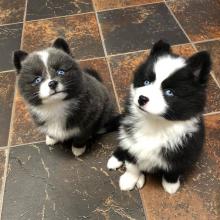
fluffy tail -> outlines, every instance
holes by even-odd
[[[102,79],[98,73],[98,72],[93,69],[88,68],[87,67],[84,71],[91,76],[92,76],[98,80],[98,81],[102,82]]]

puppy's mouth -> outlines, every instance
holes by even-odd
[[[50,96],[48,97],[56,95],[60,93],[65,93],[66,91],[67,90],[64,90],[60,91],[54,91],[54,93],[50,94]]]
[[[136,107],[142,111],[146,113],[149,113],[138,105],[136,104],[135,104]]]

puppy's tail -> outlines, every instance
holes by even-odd
[[[98,72],[93,69],[87,68],[83,71],[86,71],[84,72],[91,76],[95,78],[99,81],[102,82],[102,79],[98,73]]]

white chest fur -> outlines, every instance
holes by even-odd
[[[69,114],[69,111],[71,111],[71,109],[69,109],[70,102],[66,101],[63,101],[59,103],[52,103],[38,107],[30,107],[32,113],[34,113],[39,119],[41,121],[45,122],[43,125],[39,127],[40,131],[46,134],[47,135],[57,139],[57,140],[62,141],[80,133],[80,131],[79,127],[75,127],[67,130],[66,127],[66,121]]]
[[[159,167],[167,170],[169,166],[162,156],[161,153],[162,148],[168,148],[174,150],[178,148],[182,143],[186,134],[189,134],[197,131],[197,120],[196,118],[186,121],[168,121],[164,119],[148,115],[146,113],[136,112],[137,118],[135,119],[130,116],[124,119],[124,123],[134,121],[133,127],[134,127],[132,132],[128,134],[122,125],[120,131],[120,146],[125,149],[127,149],[130,153],[136,157],[138,166],[141,170],[145,170],[151,172],[152,168]]]

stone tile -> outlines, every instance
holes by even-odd
[[[8,137],[10,126],[11,116],[13,100],[14,96],[15,78],[15,73],[13,72],[6,72],[4,73],[0,73],[0,126],[0,147],[3,146],[7,146],[8,142]]]
[[[125,7],[130,6],[145,4],[160,2],[163,2],[160,0],[107,0],[109,1],[103,0],[93,0],[94,4],[96,8],[96,10],[100,11],[101,10],[105,10],[109,9]]]
[[[220,37],[220,25],[219,27],[220,20],[219,11],[220,13],[219,7],[220,9],[220,3],[219,1],[207,0],[171,0],[172,1],[167,1],[167,3],[170,8],[173,12],[192,41],[199,41],[207,39],[215,38]]]
[[[1,0],[0,3],[0,12],[1,10],[0,19],[0,25],[5,24],[20,22],[22,22],[23,21],[24,13],[25,4],[25,0],[15,0],[17,1],[11,0]]]
[[[111,79],[109,70],[107,64],[107,62],[105,58],[99,58],[101,59],[96,59],[90,60],[80,61],[80,64],[82,68],[92,68],[98,72],[102,78],[103,82],[107,88],[110,92],[112,96],[114,101],[116,102],[115,96]]]
[[[215,76],[218,81],[218,82],[220,86],[220,68],[219,70],[220,64],[220,58],[219,60],[220,54],[220,40],[214,40],[216,41],[205,42],[196,44],[197,49],[200,50],[206,50],[210,52],[212,58],[213,66],[213,71]]]
[[[2,56],[1,54],[0,65],[0,71],[10,70],[13,69],[12,61],[12,52],[15,50],[19,49],[20,47],[21,38],[22,28],[23,25],[20,23],[21,24],[16,24],[4,26],[0,26],[0,49]]]
[[[16,93],[15,100],[15,113],[14,113],[12,129],[10,139],[10,145],[16,145],[41,141],[45,139],[45,136],[38,132],[37,128],[32,120],[32,119],[22,98],[19,94],[18,90]]]
[[[24,41],[23,48],[28,51],[31,51],[41,49],[51,45],[52,41],[54,41],[58,36],[66,38],[69,43],[74,55],[78,59],[84,59],[96,57],[100,57],[104,56],[104,54],[100,37],[97,23],[96,18],[94,12],[89,14],[78,15],[72,16],[64,17],[38,21],[26,22],[24,34]]]
[[[146,207],[148,219],[162,219],[167,220],[178,219],[183,220],[188,219],[203,220],[210,219],[215,220],[219,219],[220,213],[220,172],[219,168],[220,164],[220,153],[219,149],[220,143],[219,135],[220,119],[220,114],[216,115],[208,116],[205,118],[206,130],[206,142],[203,154],[196,166],[192,171],[180,189],[180,191],[173,195],[170,195],[163,191],[161,184],[158,180],[148,175],[146,186],[141,191],[142,199],[144,207]]]
[[[132,82],[133,78],[133,74],[135,70],[138,66],[142,62],[147,58],[149,52],[147,51],[142,51],[144,52],[130,53],[132,54],[113,56],[109,58],[110,64],[115,85],[121,108],[123,108],[123,105],[125,97],[129,90],[130,83]],[[220,90],[217,85],[214,81],[212,77],[210,77],[210,80],[208,85],[207,96],[207,103],[205,109],[205,113],[212,112],[220,111]],[[185,57],[188,57],[195,53],[195,49],[189,44],[185,45],[173,46],[173,49],[174,53],[181,55]]]
[[[10,152],[9,167],[3,205],[2,220],[15,219],[39,219],[43,218],[48,219],[106,219],[136,219],[140,220],[145,219],[138,191],[126,192],[120,191],[118,185],[119,172],[112,172],[107,170],[106,165],[107,160],[115,144],[115,134],[106,136],[96,144],[83,156],[75,159],[69,149],[60,146],[52,147],[48,147],[43,144],[25,146],[12,148]]]
[[[185,36],[177,24],[167,8],[163,2],[158,4],[154,4],[128,8],[108,11],[100,12],[98,14],[104,38],[106,47],[108,54],[114,54],[146,49],[151,47],[153,43],[160,39],[166,39],[172,44],[179,44],[187,42],[187,40]]]
[[[81,1],[75,0],[48,0],[50,1],[41,0],[35,1],[37,0],[29,0],[27,6],[27,20],[33,20],[45,18],[49,18],[53,17],[70,15],[84,13],[88,12],[93,11],[93,7],[92,2],[91,0],[79,0]]]
[[[5,166],[6,154],[6,150],[0,150],[0,194],[2,194],[2,186],[4,175]],[[1,203],[0,205],[1,207]]]

